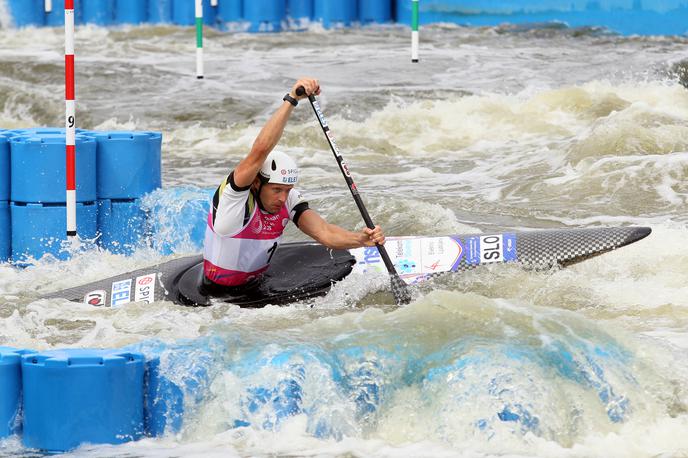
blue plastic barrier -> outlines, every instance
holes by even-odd
[[[81,17],[83,22],[103,26],[113,25],[114,19],[115,0],[82,0],[82,10]]]
[[[52,0],[52,10],[49,12],[45,12],[45,25],[52,27],[64,26],[64,0]],[[78,8],[75,4],[75,14]]]
[[[148,212],[151,225],[152,248],[163,254],[185,253],[198,251],[202,248],[210,202],[215,191],[214,189],[202,189],[189,187],[158,190],[142,199],[143,208]]]
[[[144,416],[145,434],[151,437],[161,437],[168,433],[176,433],[180,431],[183,423],[184,407],[184,394],[181,388],[162,375],[160,367],[160,357],[146,361],[146,390]]]
[[[183,426],[186,415],[193,415],[210,393],[210,385],[216,371],[224,370],[220,360],[227,352],[226,343],[220,339],[210,337],[170,344],[155,340],[141,342],[124,348],[126,350],[144,354],[146,360],[144,422],[145,432],[147,436],[158,437],[171,433],[178,433]]]
[[[18,27],[35,26],[41,26],[45,24],[44,0],[8,0],[8,4],[14,25]]]
[[[191,0],[173,0],[172,7],[172,22],[177,25],[190,26],[195,24],[195,2]],[[215,8],[210,5],[210,0],[203,0],[203,23],[207,25],[215,25],[216,17],[216,13]]]
[[[314,0],[288,0],[287,5],[287,14],[290,18],[295,19],[312,18],[313,14],[314,6]]]
[[[144,0],[116,0],[116,3],[114,13],[114,19],[116,24],[140,24],[147,21],[147,2]]]
[[[11,202],[10,207],[11,211],[12,257],[15,262],[24,260],[28,257],[39,259],[45,254],[51,254],[62,260],[69,258],[69,253],[62,249],[62,244],[66,239],[66,208],[64,204],[57,205],[53,204],[46,205],[34,203],[24,204]],[[77,225],[78,236],[82,239],[95,239],[97,232],[97,203],[76,203]]]
[[[152,23],[172,23],[172,0],[148,0],[148,21]]]
[[[412,0],[395,0],[395,21],[403,24],[410,25],[412,20]]]
[[[289,29],[294,30],[303,30],[310,24],[313,14],[313,6],[314,8],[313,0],[288,0],[287,5],[287,21]]]
[[[151,176],[156,177],[158,182],[154,183],[155,189],[162,187],[162,133],[153,131],[143,131],[139,132],[149,136],[149,146],[150,150],[149,152],[151,160],[149,163]]]
[[[8,261],[11,255],[11,223],[9,202],[4,201],[0,201],[0,263]]]
[[[0,132],[0,201],[8,201],[10,198],[10,146],[9,140],[11,137],[3,132]]]
[[[314,7],[314,20],[321,21],[326,28],[344,27],[349,26],[357,19],[357,0],[315,0]]]
[[[129,199],[138,198],[156,189],[161,187],[161,133],[133,132],[92,132],[97,142],[97,194],[99,199]]]
[[[282,30],[282,21],[285,20],[286,12],[286,0],[244,0],[243,4],[244,18],[250,22],[249,32],[278,32]]]
[[[65,134],[65,128],[41,127],[37,127],[36,128],[32,128],[16,129],[5,132],[11,132],[14,136],[41,135],[54,135]],[[82,129],[77,129],[77,134],[82,133],[89,132]]]
[[[52,0],[52,8],[51,12],[45,12],[45,25],[52,27],[64,27],[64,0]],[[81,0],[75,0],[74,5],[75,23],[78,23],[80,19],[82,7],[81,6]]]
[[[68,349],[22,356],[24,404],[24,422],[23,443],[27,447],[54,452],[68,451],[86,442],[96,444],[108,443],[118,444],[141,438],[143,434],[143,404],[144,359],[142,354],[110,350]]]
[[[217,19],[220,24],[231,22],[236,22],[242,20],[242,0],[222,0],[218,2],[217,13]]]
[[[0,347],[0,439],[19,433],[20,427],[20,422],[18,418],[21,404],[21,358],[16,349],[5,347]]]
[[[392,14],[391,7],[392,5],[390,0],[359,0],[359,19],[363,24],[374,23],[381,23],[390,22],[392,18]]]
[[[98,201],[98,231],[100,235],[98,242],[100,246],[116,254],[130,254],[142,245],[147,230],[147,215],[141,208],[140,199],[124,200],[114,200],[106,199]]]
[[[169,433],[179,433],[184,423],[185,413],[197,406],[208,395],[210,379],[209,372],[212,360],[210,355],[202,351],[191,352],[186,349],[169,349],[164,356],[164,363],[159,356],[152,359],[147,363],[147,376],[145,418],[146,434],[152,437],[160,437]]]
[[[17,202],[61,203],[66,202],[66,190],[65,136],[61,134],[35,134],[31,136],[19,136],[11,138],[11,200]],[[96,200],[96,143],[93,138],[82,135],[76,135],[76,197],[78,202],[92,202]]]

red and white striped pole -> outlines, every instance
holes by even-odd
[[[66,201],[67,223],[67,237],[73,237],[77,235],[76,216],[76,189],[75,166],[76,158],[75,135],[75,93],[74,70],[74,0],[65,0],[65,82],[66,122]]]

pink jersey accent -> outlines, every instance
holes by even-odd
[[[244,284],[264,272],[268,267],[270,259],[280,241],[285,227],[289,220],[289,212],[284,205],[277,214],[263,213],[256,204],[254,211],[246,225],[235,234],[223,236],[215,232],[212,219],[212,209],[208,216],[204,247],[204,273],[207,278],[217,284],[228,286],[238,286]]]

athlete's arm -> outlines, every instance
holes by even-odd
[[[383,245],[385,241],[385,237],[382,229],[378,226],[374,229],[365,228],[360,232],[352,232],[335,225],[328,223],[315,211],[311,209],[306,209],[300,216],[298,220],[298,228],[303,232],[322,244],[332,249],[343,249],[356,248],[364,246],[373,246],[377,244]]]
[[[269,154],[281,138],[284,128],[292,112],[294,107],[291,103],[284,101],[277,111],[271,117],[262,129],[254,142],[250,153],[239,163],[234,171],[234,183],[240,188],[250,186],[256,177],[262,165]],[[306,97],[310,94],[320,95],[320,88],[317,80],[310,78],[302,78],[295,83],[290,92],[291,97],[298,100]],[[297,96],[296,91],[299,86],[303,86],[306,91],[304,95]]]

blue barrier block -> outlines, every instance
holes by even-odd
[[[352,22],[356,21],[357,17],[357,0],[315,0],[314,7],[314,19],[322,22],[326,28],[350,26]]]
[[[147,214],[142,210],[140,200],[136,199],[128,200],[114,200],[106,199],[98,201],[98,231],[100,235],[98,242],[100,246],[116,254],[130,254],[143,244],[143,240],[146,234],[147,224]]]
[[[129,199],[138,198],[156,189],[161,187],[161,133],[131,132],[97,132],[93,134],[97,142],[97,194],[99,199]]]
[[[65,135],[65,128],[45,127],[37,127],[33,128],[29,128],[9,130],[4,133],[12,135],[10,136],[43,135],[59,135],[57,134]],[[77,128],[76,131],[77,134],[81,134],[88,135],[91,131],[84,129]]]
[[[171,345],[156,340],[146,341],[125,347],[126,350],[143,353],[146,359],[144,419],[145,434],[149,436],[158,437],[171,433],[178,433],[184,425],[185,415],[193,415],[209,394],[211,382],[216,369],[223,367],[217,362],[227,351],[224,341],[213,338],[202,338]]]
[[[144,209],[149,212],[151,225],[151,235],[153,248],[161,253],[166,255],[183,252],[193,252],[202,249],[208,213],[215,189],[171,188],[157,191],[146,196],[142,201]]]
[[[61,246],[62,242],[66,240],[66,205],[23,204],[11,202],[10,207],[11,212],[12,256],[14,261],[22,261],[29,257],[39,259],[45,254],[51,254],[62,260],[69,258],[69,253],[63,250]],[[97,203],[78,203],[76,207],[78,236],[82,239],[95,239],[97,232]]]
[[[173,0],[172,7],[172,22],[175,24],[185,26],[190,26],[195,24],[195,2],[187,0]],[[215,25],[216,21],[216,13],[215,8],[210,5],[210,0],[203,0],[203,23],[207,25]]]
[[[51,12],[45,12],[45,25],[52,27],[64,27],[64,0],[52,0],[52,8]],[[77,17],[80,16],[81,10],[81,0],[75,0],[74,4],[75,22],[79,22],[78,21]]]
[[[153,23],[172,23],[172,0],[148,0],[148,22]]]
[[[359,0],[359,11],[358,16],[360,21],[365,24],[370,23],[381,23],[390,22],[392,18],[391,4],[391,0]]]
[[[0,201],[0,263],[8,261],[11,255],[11,223],[9,202]]]
[[[16,136],[11,139],[11,201],[19,202],[62,203],[66,202],[66,183],[65,136],[61,134],[36,134],[29,136]],[[96,200],[96,142],[92,137],[81,135],[76,135],[76,197],[78,202],[91,202]]]
[[[24,404],[24,422],[23,443],[27,447],[54,452],[68,451],[83,443],[104,444],[118,444],[139,439],[143,436],[143,404],[144,359],[142,354],[112,350],[69,349],[44,352],[22,356]]]
[[[159,357],[151,359],[147,367],[147,377],[145,415],[146,434],[152,437],[159,437],[169,433],[178,433],[183,426],[185,413],[197,406],[207,395],[209,390],[210,376],[209,371],[212,360],[211,356],[204,352],[190,351],[183,349],[174,350],[166,350],[163,364]]]
[[[146,366],[146,391],[144,411],[144,422],[146,435],[152,437],[161,437],[167,433],[176,433],[180,431],[183,424],[184,406],[184,393],[179,385],[173,383],[161,373],[160,364],[160,358],[156,357],[147,361]]]
[[[45,12],[45,25],[52,27],[64,26],[64,0],[52,0],[52,10],[49,12]],[[75,13],[77,8],[75,4]]]
[[[395,21],[399,23],[405,24],[410,26],[412,19],[412,0],[395,0]]]
[[[312,18],[314,9],[314,0],[288,0],[287,5],[287,14],[290,18],[295,19]]]
[[[116,0],[114,12],[114,19],[116,24],[140,24],[146,22],[148,14],[147,2],[144,0]]]
[[[81,18],[83,22],[103,26],[112,25],[114,21],[115,0],[82,0],[82,9]]]
[[[41,26],[45,24],[44,0],[8,0],[8,4],[13,23],[16,27],[37,26]]]
[[[18,415],[20,411],[21,401],[21,357],[17,350],[6,347],[0,347],[0,439],[19,433],[20,427],[20,422]]]
[[[244,18],[250,22],[249,32],[279,32],[282,28],[282,23],[285,19],[286,13],[286,0],[244,0],[243,4]]]
[[[314,8],[313,0],[287,0],[287,18],[288,28],[292,30],[301,30],[306,28],[310,24],[313,14],[313,6]]]
[[[149,164],[150,168],[150,176],[157,178],[154,184],[154,189],[162,188],[162,133],[153,131],[143,131],[139,132],[149,136],[150,160]]]
[[[8,201],[10,198],[10,144],[9,142],[10,136],[0,131],[0,201]]]
[[[234,22],[240,21],[242,18],[242,0],[222,0],[218,2],[217,13],[217,19],[219,23]]]

